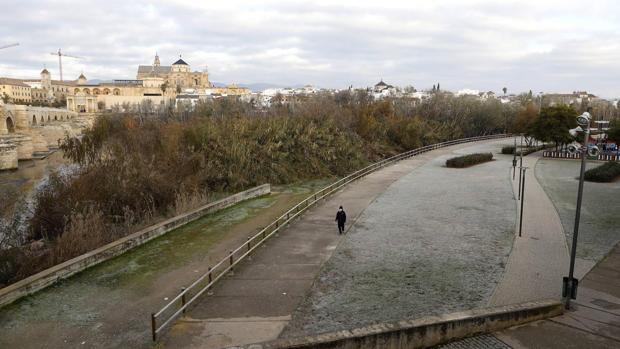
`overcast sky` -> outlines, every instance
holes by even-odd
[[[151,0],[61,1],[2,0],[0,7],[0,46],[19,41],[20,46],[0,50],[0,76],[33,77],[45,66],[58,78],[58,61],[50,53],[58,50],[84,58],[63,60],[65,79],[75,79],[82,70],[88,79],[135,79],[137,64],[151,64],[155,52],[159,53],[163,65],[170,65],[180,55],[196,70],[209,69],[211,81],[245,83],[267,82],[284,85],[311,84],[322,87],[370,86],[381,78],[394,85],[412,85],[419,89],[428,88],[439,81],[443,89],[457,90],[467,88],[500,92],[505,85],[513,94],[531,89],[534,93],[586,90],[605,97],[620,97],[620,1],[531,0],[372,1],[365,3],[361,1],[217,1],[205,0],[163,1]]]

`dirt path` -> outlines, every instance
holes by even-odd
[[[248,201],[215,214],[206,216],[184,227],[169,233],[126,254],[97,266],[14,304],[0,310],[0,348],[72,348],[77,347],[100,348],[147,348],[152,346],[150,335],[150,313],[164,304],[167,299],[178,294],[179,288],[191,282],[217,260],[224,257],[230,249],[240,244],[259,227],[266,225],[316,188],[326,185],[324,180],[304,185],[276,188],[272,195]]]

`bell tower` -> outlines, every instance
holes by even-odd
[[[153,65],[155,67],[159,67],[160,65],[160,60],[158,55],[157,52],[156,53]]]
[[[42,88],[44,89],[51,90],[51,75],[49,72],[45,67],[41,72],[40,75]]]

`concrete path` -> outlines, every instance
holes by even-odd
[[[605,259],[590,271],[580,283],[576,300],[572,302],[572,309],[561,316],[495,333],[495,337],[514,348],[556,348],[560,349],[583,348],[595,349],[602,348],[608,349],[615,348],[620,348],[620,244],[618,244]]]
[[[159,346],[167,348],[215,348],[260,342],[275,339],[290,320],[292,313],[310,288],[323,263],[329,259],[342,237],[338,235],[334,218],[338,205],[343,205],[348,215],[347,228],[351,226],[369,204],[392,183],[433,158],[470,145],[464,144],[437,150],[403,161],[374,173],[348,186],[328,199],[322,204],[310,210],[281,234],[270,241],[251,260],[240,265],[235,272],[216,286],[210,296],[205,298],[183,318],[176,323],[167,335],[162,338]]]
[[[536,154],[531,154],[523,158],[523,165],[526,169],[522,236],[518,237],[520,201],[517,202],[517,217],[515,230],[516,238],[501,282],[497,287],[489,301],[489,306],[496,306],[550,298],[560,299],[562,277],[568,275],[569,253],[561,220],[553,204],[537,180],[535,175],[534,168],[539,158]],[[516,176],[513,182],[513,191],[518,199],[519,171],[518,167]]]
[[[288,338],[360,327],[374,323],[456,312],[485,306],[495,287],[501,279],[514,239],[515,205],[507,169],[513,157],[497,154],[508,139],[484,144],[472,144],[435,158],[399,179],[368,206],[345,240],[322,269],[318,278],[305,300],[296,310],[291,321],[279,338]],[[446,168],[445,161],[458,154],[493,152],[495,160],[462,169]]]
[[[148,348],[152,346],[149,318],[152,312],[178,293],[181,285],[187,285],[207,270],[208,266],[225,257],[229,251],[245,241],[247,237],[279,216],[293,205],[327,183],[323,181],[273,188],[272,195],[244,202],[217,213],[208,215],[118,257],[100,264],[6,307],[0,309],[0,348]]]

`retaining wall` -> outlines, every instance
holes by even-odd
[[[188,213],[171,218],[110,243],[92,251],[69,260],[10,285],[0,290],[0,308],[20,298],[38,291],[60,280],[71,276],[97,264],[120,255],[155,238],[206,215],[234,205],[242,201],[268,194],[270,193],[270,184],[266,184],[241,192],[201,207]]]
[[[283,349],[287,348],[304,349],[401,349],[426,348],[463,338],[504,329],[514,326],[563,314],[563,304],[553,299],[540,301],[467,311],[438,316],[430,316],[417,319],[395,322],[383,323],[360,328],[291,339],[282,339],[263,343],[230,348],[257,349]]]

